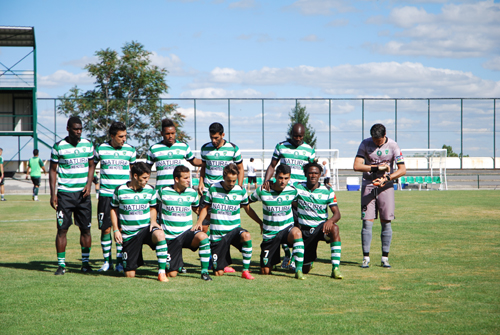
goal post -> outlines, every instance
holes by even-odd
[[[439,190],[447,190],[446,161],[447,153],[447,149],[401,149],[405,162],[406,169],[418,170],[418,174],[428,174],[434,183],[435,177],[439,177]]]

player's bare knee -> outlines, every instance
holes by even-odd
[[[153,232],[153,243],[157,244],[160,240],[161,241],[165,240],[165,236],[163,230],[158,229]]]
[[[223,276],[224,274],[224,270],[216,270],[218,271],[214,271],[215,276]]]
[[[134,271],[126,271],[125,273],[125,277],[130,278],[134,278],[136,274],[136,272]]]
[[[175,278],[177,276],[178,272],[179,271],[170,271],[172,272],[168,272],[167,275],[168,277]]]
[[[107,235],[111,233],[111,227],[108,228],[102,231],[102,235]]]
[[[294,239],[298,239],[302,238],[302,233],[300,229],[296,227],[294,227],[291,231],[292,235]]]
[[[57,231],[57,237],[63,238],[66,237],[68,230],[66,229],[60,229],[58,230]]]
[[[251,236],[249,232],[243,232],[241,235],[242,241],[249,241],[251,240]]]
[[[261,274],[264,275],[270,275],[271,273],[271,269],[268,267],[261,267]]]

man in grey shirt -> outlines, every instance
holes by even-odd
[[[391,221],[395,218],[394,213],[395,208],[393,180],[406,174],[406,169],[403,156],[399,147],[396,142],[386,136],[386,129],[384,125],[380,124],[374,124],[370,131],[371,137],[362,141],[358,149],[355,159],[353,169],[357,171],[363,172],[363,177],[361,193],[361,217],[363,221],[363,227],[361,233],[363,254],[364,256],[362,268],[369,268],[370,260],[369,254],[372,236],[372,231],[373,221],[380,215],[380,220],[382,227],[381,237],[382,245],[382,267],[389,268],[391,267],[388,260],[392,235]],[[397,164],[398,169],[393,171],[394,163]]]

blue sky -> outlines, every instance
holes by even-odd
[[[348,98],[371,97],[404,98],[460,97],[483,98],[500,97],[500,1],[442,1],[438,0],[388,1],[301,0],[297,1],[216,0],[140,1],[21,1],[2,3],[0,24],[7,26],[35,26],[37,45],[39,98],[60,97],[75,85],[87,90],[93,83],[83,69],[84,64],[95,61],[94,51],[109,47],[118,51],[126,41],[139,41],[152,53],[153,63],[168,69],[169,98]],[[493,102],[467,102],[464,154],[493,156]],[[332,101],[332,148],[340,148],[342,156],[353,155],[361,138],[360,101]],[[400,101],[398,105],[398,141],[406,148],[427,147],[427,101]],[[231,111],[232,141],[247,149],[261,147],[261,102],[232,102]],[[432,105],[431,147],[441,147],[444,142],[460,148],[460,101],[440,101]],[[266,102],[265,149],[271,149],[277,141],[284,138],[288,112],[294,101]],[[199,102],[197,106],[198,125],[196,147],[209,139],[204,128],[209,122],[227,119],[227,101]],[[373,122],[385,122],[390,136],[394,136],[394,101],[388,102],[365,102],[365,135]],[[307,106],[318,133],[319,147],[328,149],[328,102],[301,102]],[[185,126],[192,130],[193,102],[178,101],[180,109],[188,118]],[[53,124],[51,106],[42,104],[39,108],[41,122]],[[1,48],[0,58],[6,66],[16,58],[15,52]],[[64,134],[64,121],[61,117],[57,130]]]

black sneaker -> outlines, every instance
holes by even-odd
[[[5,198],[1,198],[1,201],[6,201],[6,199]]]
[[[92,273],[93,271],[92,267],[91,266],[87,264],[88,265],[82,266],[81,271],[83,273]]]
[[[208,273],[202,273],[201,275],[201,279],[205,281],[212,281],[212,279]]]
[[[66,270],[65,267],[59,266],[55,273],[53,274],[56,275],[64,275]]]

